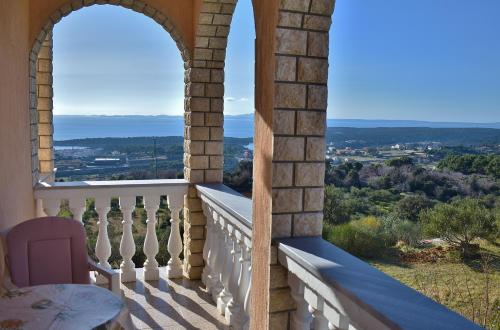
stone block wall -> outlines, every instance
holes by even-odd
[[[39,173],[41,178],[48,177],[53,180],[54,164],[53,135],[54,130],[53,125],[53,74],[52,76],[53,67],[52,63],[53,57],[52,49],[53,45],[52,33],[48,33],[42,45],[38,54],[36,73],[36,88],[37,102],[36,106],[37,112],[38,134],[38,159]]]
[[[224,69],[226,53],[227,39],[234,9],[236,4],[236,0],[205,0],[202,5],[195,33],[195,46],[190,67],[186,71],[185,81],[186,85],[185,109],[184,176],[191,184],[203,183],[221,183],[223,178],[223,120],[224,88]],[[206,222],[201,207],[201,202],[197,196],[195,187],[191,186],[185,200],[184,219],[184,276],[193,279],[200,279],[204,264],[202,255],[205,239],[205,226]]]
[[[334,0],[280,0],[275,46],[275,87],[273,121],[274,144],[273,148],[272,191],[272,237],[317,236],[322,234],[324,193],[325,151],[327,96],[329,33],[334,5]],[[287,283],[287,270],[277,263],[277,247],[271,246],[269,309],[269,325],[271,329],[285,329],[289,327],[290,312],[296,308]]]

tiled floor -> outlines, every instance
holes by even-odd
[[[132,319],[137,329],[230,329],[225,320],[218,312],[210,296],[205,290],[203,284],[199,281],[190,281],[186,279],[172,280],[165,279],[165,270],[163,267],[160,271],[161,277],[160,281],[143,281],[142,269],[137,269],[137,273],[138,281],[129,283],[122,284],[123,295],[126,302],[132,315]]]

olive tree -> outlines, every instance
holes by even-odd
[[[478,199],[469,198],[456,200],[449,204],[438,204],[431,209],[425,210],[421,212],[420,219],[425,234],[441,238],[460,249],[462,256],[469,256],[473,254],[474,250],[473,240],[480,238],[491,240],[499,236],[494,212],[483,206]]]

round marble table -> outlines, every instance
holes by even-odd
[[[28,287],[8,291],[0,296],[0,329],[56,329],[60,330],[67,329],[75,330],[86,329],[134,329],[131,318],[126,306],[120,298],[108,290],[92,285],[57,284]]]

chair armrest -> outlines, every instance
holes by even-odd
[[[94,261],[92,259],[88,258],[89,269],[92,271],[95,271],[106,278],[108,281],[108,289],[118,295],[122,294],[121,293],[120,288],[119,273],[111,269],[102,266],[102,265],[98,264]]]

